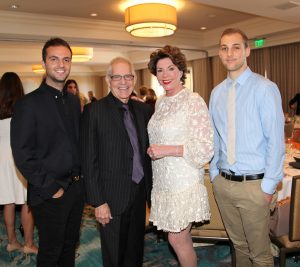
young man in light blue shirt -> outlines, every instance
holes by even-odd
[[[268,266],[274,266],[273,258],[270,251],[269,224],[270,205],[277,185],[283,178],[284,144],[284,119],[281,98],[278,88],[274,83],[251,71],[247,65],[247,57],[251,54],[247,36],[240,29],[227,29],[223,33],[220,40],[219,56],[228,73],[227,78],[213,89],[211,96],[209,108],[214,127],[214,157],[210,165],[210,173],[217,202],[227,231],[234,245],[236,251],[237,267]],[[233,97],[229,92],[234,85],[235,90]]]

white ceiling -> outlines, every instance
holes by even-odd
[[[94,47],[94,57],[90,62],[73,64],[73,72],[84,74],[99,73],[104,71],[109,61],[115,56],[119,55],[129,57],[135,64],[137,68],[146,66],[150,53],[155,48],[160,47],[167,43],[179,46],[183,49],[189,59],[198,58],[216,53],[218,40],[221,32],[228,27],[239,27],[245,31],[251,39],[266,37],[266,45],[273,45],[290,42],[300,41],[300,0],[289,1],[285,0],[254,0],[250,1],[232,0],[221,1],[217,0],[208,0],[178,1],[178,29],[173,36],[164,38],[138,38],[130,36],[124,29],[124,13],[120,6],[129,1],[107,0],[53,0],[49,1],[33,0],[0,0],[0,73],[7,71],[16,71],[25,75],[31,74],[31,65],[40,63],[41,57],[41,49],[45,41],[51,37],[58,36],[68,40],[72,46],[84,45]],[[12,4],[19,5],[18,9],[11,9]],[[98,13],[98,17],[91,17],[90,13]],[[201,31],[200,27],[207,27],[206,31]]]

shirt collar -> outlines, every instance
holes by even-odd
[[[126,103],[124,103],[116,97],[110,92],[112,97],[114,100],[114,101],[118,108],[123,109],[123,105]],[[130,109],[131,109],[132,101],[129,97],[128,103],[127,103]]]
[[[251,76],[252,72],[250,68],[248,66],[243,73],[241,73],[235,81],[236,81],[236,83],[242,86],[245,84],[247,79]],[[228,75],[227,80],[227,87],[230,87],[233,81]]]
[[[57,99],[57,98],[62,97],[67,94],[64,93],[64,92],[57,89],[45,83],[44,84],[44,85],[46,89],[53,97]]]

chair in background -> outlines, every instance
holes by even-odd
[[[191,232],[193,242],[205,242],[210,243],[225,242],[229,242],[231,251],[232,259],[232,266],[235,267],[236,263],[235,256],[235,251],[232,243],[228,236],[226,231],[216,202],[214,196],[211,182],[209,176],[205,174],[204,183],[207,189],[209,202],[211,211],[211,220],[203,224],[192,227]]]
[[[300,176],[294,176],[292,182],[292,187],[290,207],[289,224],[289,234],[278,237],[274,236],[271,232],[270,236],[271,240],[279,249],[279,253],[280,267],[286,267],[286,254],[294,252],[300,252]]]

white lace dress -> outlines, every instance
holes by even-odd
[[[184,145],[183,157],[165,157],[152,162],[153,174],[153,187],[151,197],[152,202],[151,207],[150,219],[157,228],[169,232],[179,232],[184,229],[192,222],[198,222],[210,219],[210,213],[206,188],[203,183],[204,170],[203,167],[211,158],[213,154],[213,133],[206,105],[202,98],[197,93],[193,93],[186,89],[183,89],[174,96],[169,97],[164,96],[157,101],[154,113],[148,125],[150,144],[167,145]]]

